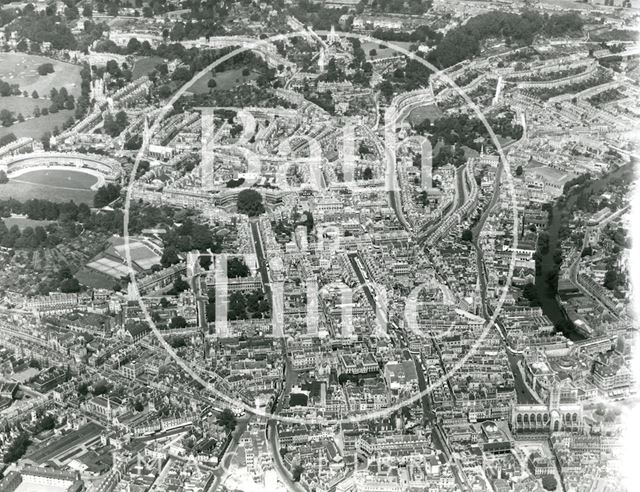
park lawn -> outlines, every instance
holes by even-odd
[[[135,62],[132,71],[133,80],[149,74],[158,64],[164,63],[164,59],[158,56],[150,56],[148,57],[141,57],[137,58]]]
[[[422,123],[425,119],[429,119],[432,123],[441,117],[442,113],[438,107],[434,104],[435,105],[422,106],[412,110],[408,117],[408,120],[411,125],[416,125]]]
[[[257,79],[260,73],[252,70],[248,76],[243,76],[242,73],[243,68],[239,68],[216,73],[215,79],[217,84],[216,89],[224,90],[228,90],[248,81]],[[212,77],[210,73],[206,73],[193,84],[188,91],[195,94],[208,93],[210,89],[208,88],[207,83]]]
[[[81,66],[48,58],[43,56],[20,53],[0,53],[0,79],[10,84],[19,84],[20,90],[27,91],[30,95],[34,89],[41,95],[48,95],[52,88],[58,89],[65,87],[69,93],[77,97],[80,95],[80,86],[81,80],[80,76]],[[51,63],[54,67],[54,73],[43,76],[38,75],[37,68],[44,63]]]
[[[20,113],[26,118],[32,116],[35,109],[37,106],[41,109],[50,107],[51,103],[48,99],[34,99],[30,97],[14,96],[9,96],[5,97],[0,97],[0,110],[5,109],[15,113],[16,115]]]
[[[88,190],[97,183],[98,179],[96,176],[73,170],[50,169],[48,170],[39,170],[25,173],[13,179],[13,181],[44,185],[67,189],[73,189]]]
[[[28,137],[38,140],[48,131],[52,133],[56,125],[61,132],[63,124],[71,117],[74,116],[74,110],[62,110],[54,114],[50,114],[36,118],[32,118],[21,123],[16,122],[9,127],[0,127],[0,137],[13,133],[17,138]],[[0,101],[1,104],[3,97]]]
[[[38,220],[30,219],[26,217],[17,216],[13,216],[2,219],[8,229],[14,225],[18,225],[21,230],[27,227],[31,227],[34,228],[40,226],[45,227],[51,223],[56,221],[44,220]]]
[[[110,276],[101,272],[99,272],[91,268],[84,266],[74,275],[80,284],[90,288],[103,289],[112,289],[118,282],[117,280]]]
[[[515,141],[512,138],[499,135],[497,135],[498,142],[499,142],[501,147],[503,147]]]
[[[93,199],[95,192],[90,190],[70,189],[62,189],[40,184],[27,183],[10,180],[10,182],[0,186],[0,200],[13,198],[21,201],[25,201],[31,199],[44,199],[56,202],[67,202],[73,200],[76,204],[81,203],[85,203],[91,206],[93,205]]]
[[[368,41],[361,42],[361,46],[365,53],[367,59],[377,59],[400,55],[402,54],[394,49],[385,47],[381,48],[379,44]],[[408,42],[390,41],[388,42],[391,44],[405,49],[408,50],[412,43]],[[370,56],[369,54],[372,48],[376,50],[376,56]]]

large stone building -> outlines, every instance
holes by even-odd
[[[569,380],[562,380],[555,383],[551,389],[547,403],[538,404],[520,404],[514,405],[511,417],[511,428],[514,434],[525,434],[555,432],[564,430],[579,431],[583,428],[583,405],[577,399],[577,391],[572,386]]]

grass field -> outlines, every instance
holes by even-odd
[[[36,107],[38,107],[42,110],[44,108],[49,108],[51,105],[51,101],[44,99],[34,99],[30,97],[14,96],[0,97],[0,108],[9,110],[17,114],[22,113],[25,118],[32,116]]]
[[[217,84],[216,89],[227,90],[250,80],[258,79],[259,73],[253,71],[246,77],[242,75],[242,68],[230,70],[224,72],[216,73],[215,79]],[[195,94],[208,93],[209,91],[207,84],[212,77],[210,73],[206,73],[189,88],[189,91]]]
[[[4,218],[2,220],[5,224],[7,228],[11,228],[13,225],[17,225],[21,230],[26,227],[30,227],[34,228],[38,226],[44,227],[55,221],[41,220],[36,220],[30,219],[26,217],[20,217],[17,216]]]
[[[164,59],[155,55],[150,57],[139,57],[135,62],[132,70],[132,74],[134,79],[140,78],[142,76],[146,75],[154,69],[156,65],[163,63]]]
[[[97,178],[92,175],[76,171],[60,170],[40,170],[23,174],[11,181],[41,185],[45,185],[50,187],[79,190],[88,190],[97,182]]]
[[[65,87],[69,93],[77,97],[80,93],[80,66],[55,60],[41,56],[18,53],[0,53],[0,79],[12,84],[19,84],[21,92],[26,90],[30,94],[34,89],[41,95],[48,95],[51,89]],[[55,73],[44,76],[38,75],[37,68],[44,63],[53,63]]]
[[[92,206],[95,192],[90,190],[74,189],[65,189],[57,188],[45,185],[22,182],[12,180],[8,183],[0,186],[0,199],[6,199],[13,198],[22,201],[33,199],[45,199],[57,202],[67,202],[72,200],[76,203],[85,203]]]
[[[18,138],[23,137],[29,137],[38,140],[48,131],[52,132],[56,125],[60,131],[64,123],[74,114],[74,110],[63,110],[56,113],[30,119],[21,123],[15,123],[9,127],[0,127],[0,137],[12,133]],[[0,107],[2,107],[5,98],[0,98]],[[42,110],[43,105],[40,105]]]
[[[382,48],[376,43],[366,41],[362,42],[361,46],[365,53],[367,59],[374,59],[385,58],[391,56],[396,56],[402,54],[397,51],[393,49],[384,47]],[[390,42],[391,44],[408,50],[412,43],[406,42]],[[376,50],[376,55],[372,57],[369,54],[372,48]]]
[[[84,266],[74,275],[81,284],[88,287],[93,288],[112,289],[117,284],[117,280],[110,276],[88,267]]]
[[[441,117],[442,113],[439,108],[435,105],[429,105],[416,108],[410,113],[408,117],[408,121],[413,125],[418,124],[427,119],[433,122]]]

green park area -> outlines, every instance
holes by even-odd
[[[52,87],[58,89],[65,87],[70,94],[76,96],[80,95],[80,85],[81,81],[80,74],[81,66],[41,56],[21,53],[0,53],[0,79],[10,84],[18,84],[21,91],[26,91],[30,94],[35,90],[41,95],[47,95]],[[38,68],[45,63],[51,63],[55,72],[44,75],[38,74]]]
[[[63,126],[74,114],[74,110],[63,110],[54,114],[50,113],[47,115],[29,119],[22,122],[16,122],[8,127],[0,126],[0,138],[13,133],[17,138],[28,137],[37,140],[41,138],[45,132],[53,133],[55,128],[62,130]],[[0,98],[0,104],[5,102]]]
[[[81,90],[80,66],[36,55],[17,53],[0,53],[0,138],[13,134],[16,138],[27,137],[39,139],[47,132],[61,131],[74,115],[74,107]],[[51,99],[57,93],[62,95],[57,99]]]
[[[213,79],[215,82],[215,88],[222,90],[229,90],[248,81],[257,79],[260,74],[255,71],[251,71],[246,68],[236,68],[219,72],[214,75],[210,73],[205,74],[193,84],[190,91],[197,94],[208,93],[211,88],[209,81]]]
[[[39,170],[24,174],[12,180],[6,184],[0,185],[0,199],[6,200],[12,198],[23,200],[34,199],[44,199],[56,202],[67,202],[72,200],[78,203],[92,203],[95,192],[90,189],[97,179],[93,176],[75,171],[59,170]]]

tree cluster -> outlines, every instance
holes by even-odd
[[[103,120],[103,129],[109,136],[114,137],[118,136],[128,125],[128,118],[126,112],[120,111],[116,113],[115,117],[109,112],[105,113]]]
[[[235,292],[230,295],[227,308],[228,319],[233,320],[259,319],[271,316],[271,301],[260,289],[247,294],[240,292]],[[216,317],[215,296],[215,290],[211,289],[208,293],[208,303],[206,307],[206,314],[207,322],[214,322]]]
[[[603,284],[607,289],[612,291],[616,290],[619,286],[624,284],[626,280],[625,275],[612,268],[606,271]]]
[[[257,216],[265,212],[262,196],[259,192],[249,189],[239,191],[237,198],[237,208],[239,213],[245,214],[251,217]]]
[[[554,475],[549,474],[542,476],[542,485],[545,490],[550,491],[555,491],[557,487],[557,480]]]
[[[426,25],[423,25],[410,32],[402,31],[397,31],[386,29],[378,28],[373,31],[372,36],[383,41],[398,42],[411,42],[415,43],[419,42],[424,43],[430,46],[437,44],[442,39],[443,35]]]
[[[58,90],[54,88],[51,89],[50,94],[50,98],[52,103],[48,112],[55,113],[59,110],[65,109],[70,110],[75,108],[75,99],[73,95],[70,95],[65,87],[63,87]]]
[[[26,452],[31,442],[27,433],[22,433],[11,443],[4,454],[3,461],[5,463],[12,463],[18,461]]]
[[[348,8],[330,8],[326,7],[320,3],[309,0],[300,0],[289,9],[289,13],[306,25],[310,25],[317,30],[330,30],[332,26],[336,26],[340,25],[340,18],[344,15],[348,13]]]
[[[181,111],[193,107],[211,106],[230,107],[281,107],[287,109],[297,108],[295,104],[280,97],[259,87],[255,87],[251,85],[243,84],[232,89],[224,90],[220,89],[207,93],[195,94],[187,100],[180,98],[174,105],[176,111]]]
[[[35,249],[40,247],[49,245],[47,232],[41,225],[34,228],[28,226],[21,230],[16,224],[8,229],[4,221],[0,221],[0,245],[7,248],[18,249]]]
[[[242,259],[238,257],[233,257],[228,260],[227,265],[227,278],[236,278],[245,277],[249,276],[250,271],[248,267]]]
[[[55,70],[52,63],[48,62],[42,64],[38,66],[37,70],[39,75],[44,76],[45,76],[56,71]]]
[[[189,289],[189,285],[187,281],[185,281],[182,277],[178,277],[174,282],[171,289],[167,292],[170,295],[177,295]]]
[[[540,301],[536,287],[533,283],[528,283],[523,287],[523,291],[522,293],[524,298],[527,299],[532,307],[540,306]]]
[[[2,109],[1,111],[0,109],[0,124],[5,127],[9,127],[16,121],[16,117],[13,112],[10,111],[6,109]]]
[[[20,95],[21,93],[20,89],[18,84],[11,84],[3,80],[0,80],[0,96],[5,97],[13,95]]]
[[[211,249],[212,252],[216,253],[220,252],[220,245],[213,235],[208,225],[195,223],[188,217],[182,224],[169,230],[162,238],[165,250],[161,262],[164,267],[178,262],[177,256],[177,252],[188,252],[195,249],[204,253]]]
[[[574,13],[549,15],[530,11],[526,11],[520,14],[501,12],[485,12],[472,18],[463,25],[449,31],[433,51],[429,53],[428,60],[440,68],[445,68],[479,55],[483,41],[491,39],[504,39],[508,45],[531,45],[537,35],[544,35],[553,37],[581,34],[583,22],[580,16]]]
[[[585,80],[564,85],[560,84],[551,87],[537,88],[529,88],[524,91],[526,95],[532,96],[540,99],[546,101],[553,97],[563,94],[572,93],[577,93],[595,86],[602,84],[611,80],[613,76],[607,71],[603,71],[595,73]]]
[[[417,60],[410,59],[404,68],[400,67],[388,74],[384,81],[378,87],[384,97],[389,101],[395,92],[404,92],[423,88],[428,86],[431,70]]]
[[[13,214],[26,215],[29,219],[36,220],[53,220],[68,221],[85,220],[90,214],[90,208],[85,204],[78,205],[71,201],[64,203],[53,202],[45,199],[32,199],[22,202],[12,199],[0,200],[0,216],[7,217]]]
[[[33,430],[34,434],[37,434],[41,432],[51,430],[55,428],[55,424],[56,422],[55,418],[51,415],[46,415],[36,423]]]
[[[9,25],[5,27],[5,35],[9,36],[11,32],[17,32],[19,38],[25,38],[38,44],[45,42],[50,42],[53,49],[66,49],[73,50],[77,48],[77,42],[66,22],[64,18],[55,14],[55,3],[52,8],[48,6],[45,11],[38,13],[33,9],[23,9],[22,15],[18,17]]]
[[[237,419],[235,415],[231,409],[225,408],[219,415],[217,420],[217,424],[223,427],[227,432],[227,433],[232,432],[235,428],[237,424]]]
[[[423,134],[428,133],[433,147],[440,141],[447,146],[455,146],[456,150],[461,146],[465,146],[479,152],[483,146],[492,147],[489,134],[482,121],[464,114],[442,117],[432,123],[428,118],[413,127],[417,132]],[[517,140],[522,136],[523,129],[519,124],[515,124],[510,113],[500,116],[487,118],[489,125],[496,135],[507,137]],[[434,159],[433,165],[436,167],[447,162],[444,158],[446,154],[440,157],[441,149]]]
[[[111,203],[115,200],[120,196],[121,189],[119,185],[108,183],[108,184],[101,186],[96,192],[94,196],[94,207],[100,208],[105,206]]]

